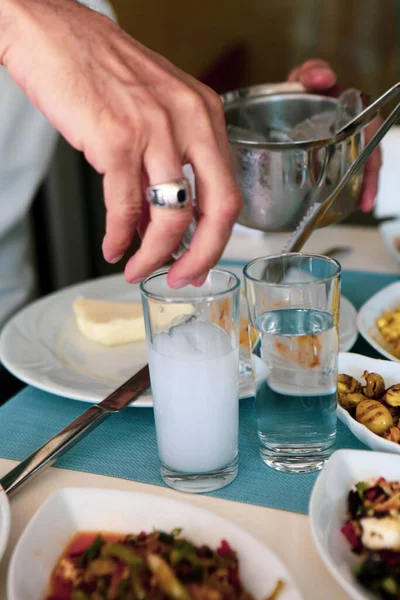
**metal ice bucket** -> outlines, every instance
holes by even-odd
[[[328,152],[327,140],[280,142],[279,132],[291,130],[298,123],[324,111],[335,110],[338,100],[334,98],[305,92],[299,84],[272,84],[252,87],[229,92],[222,96],[227,124],[243,128],[243,111],[255,122],[262,124],[263,131],[269,132],[267,142],[241,141],[230,141],[236,175],[244,200],[244,206],[238,221],[242,225],[267,232],[284,231],[293,231],[314,201],[317,189],[320,198],[325,198],[334,190],[350,166],[365,146],[362,130],[333,145],[333,152]],[[351,179],[322,220],[319,226],[325,226],[342,220],[353,212],[358,200],[362,182],[362,171]]]

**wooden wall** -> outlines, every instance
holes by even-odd
[[[247,57],[241,73],[242,84],[282,80],[291,67],[311,56],[317,55],[329,59],[337,70],[344,84],[359,87],[375,96],[399,78],[399,47],[396,42],[400,29],[400,0],[199,0],[112,0],[123,27],[139,40],[167,57],[183,69],[198,77],[202,76],[224,52],[235,46],[241,48]]]

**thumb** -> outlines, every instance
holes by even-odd
[[[333,70],[327,66],[321,66],[317,67],[309,67],[309,68],[300,70],[298,76],[299,80],[308,90],[317,91],[324,91],[333,87],[336,83],[337,77]]]

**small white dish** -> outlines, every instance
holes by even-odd
[[[396,238],[398,238],[398,242],[400,242],[400,219],[393,219],[395,220],[384,221],[379,227],[379,231],[385,246],[388,252],[396,262],[400,265],[400,250],[396,246]]]
[[[359,332],[370,345],[378,352],[390,360],[396,362],[400,362],[400,360],[391,354],[385,341],[382,337],[376,325],[376,320],[385,312],[394,308],[400,304],[400,281],[391,284],[385,287],[371,297],[360,309],[357,318],[357,324]]]
[[[357,558],[351,551],[348,543],[340,531],[344,523],[347,506],[347,496],[352,486],[360,481],[381,476],[397,482],[400,478],[400,457],[377,452],[353,450],[338,450],[332,455],[321,472],[313,488],[309,506],[310,527],[315,546],[326,567],[352,600],[377,600],[376,596],[370,593],[360,586],[353,575],[353,570],[357,562]]]
[[[0,562],[4,554],[8,542],[10,531],[10,525],[11,519],[9,502],[6,494],[0,485]]]
[[[278,600],[301,600],[301,595],[287,569],[275,555],[261,542],[232,523],[203,509],[160,496],[109,489],[63,488],[53,493],[35,514],[25,529],[16,546],[10,562],[7,584],[7,600],[42,600],[47,589],[51,573],[61,553],[73,535],[79,531],[96,531],[130,533],[150,531],[154,528],[169,531],[182,526],[184,535],[195,543],[204,543],[216,548],[223,538],[238,552],[241,577],[244,585],[258,600],[265,598],[273,589],[278,579],[283,579],[286,585]]]
[[[400,366],[399,364],[379,359],[373,359],[362,355],[350,353],[340,353],[339,357],[338,372],[352,376],[363,383],[362,375],[365,370],[378,373],[383,377],[386,387],[393,385],[400,382]],[[400,454],[400,445],[385,439],[372,432],[363,425],[354,419],[345,409],[338,405],[337,410],[338,417],[350,430],[359,440],[373,450]]]

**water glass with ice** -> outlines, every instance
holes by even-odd
[[[146,330],[152,393],[153,398],[158,450],[162,477],[167,484],[177,490],[188,492],[203,492],[215,490],[228,484],[236,477],[238,470],[238,406],[239,384],[239,306],[240,282],[236,275],[220,269],[212,269],[204,285],[199,288],[188,286],[179,290],[171,289],[167,283],[167,271],[155,273],[141,284]]]
[[[244,270],[246,291],[251,325],[258,331],[258,341],[252,348],[252,363],[255,391],[258,431],[261,457],[266,464],[277,470],[291,472],[310,472],[321,468],[334,449],[336,433],[336,406],[339,310],[340,298],[340,264],[331,258],[301,253],[292,253],[256,259],[248,264]]]

